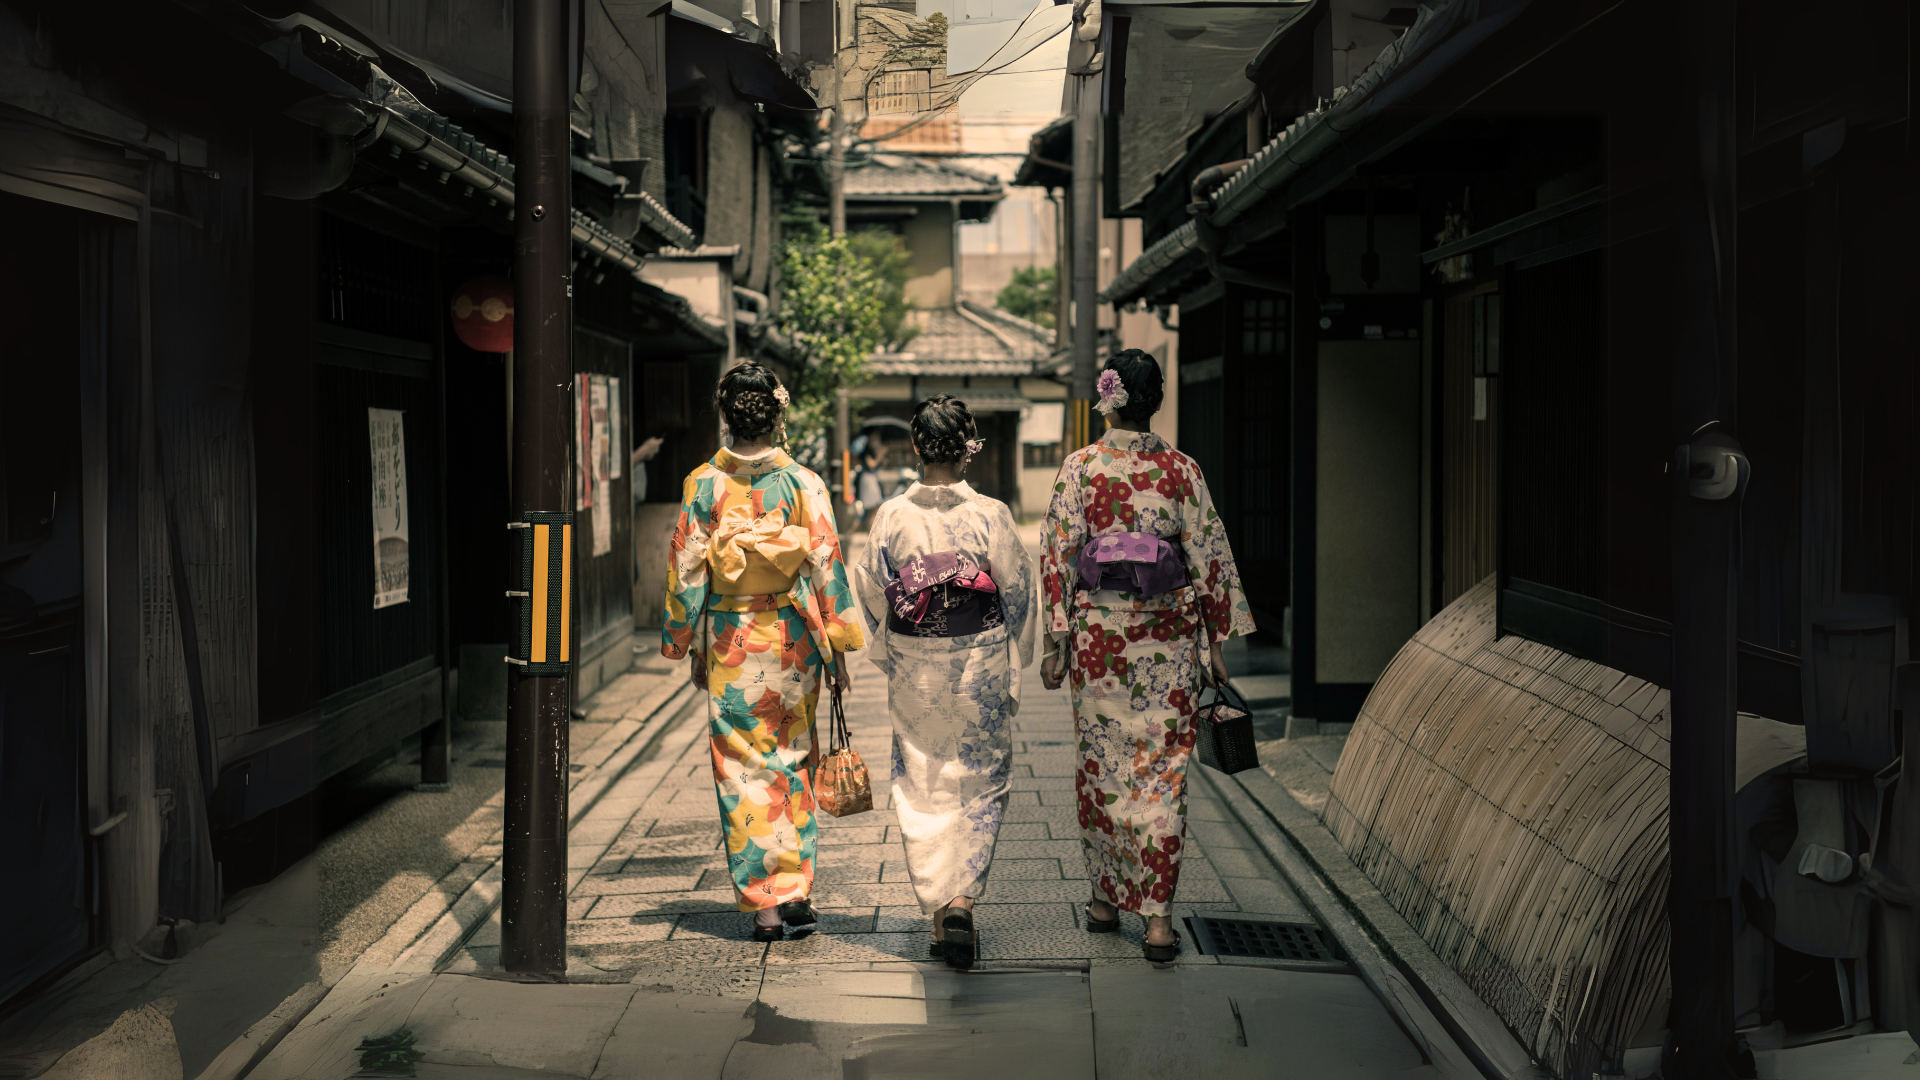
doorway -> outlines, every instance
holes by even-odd
[[[0,861],[12,881],[31,884],[8,891],[8,933],[0,938],[0,1001],[71,962],[92,945],[94,904],[86,815],[86,756],[82,585],[80,319],[80,212],[0,193],[0,212],[11,223],[8,242],[0,252],[0,824]]]

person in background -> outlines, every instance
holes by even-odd
[[[687,476],[669,556],[661,654],[672,661],[691,656],[691,681],[709,694],[711,759],[728,862],[739,911],[756,913],[753,940],[781,941],[787,928],[800,937],[813,931],[818,920],[811,905],[817,833],[810,761],[814,757],[816,701],[826,677],[843,691],[850,681],[841,655],[865,644],[835,529],[831,497],[818,475],[799,465],[780,447],[789,393],[772,371],[753,361],[731,368],[719,381],[716,400],[733,442]]]
[[[648,471],[644,464],[658,456],[664,441],[660,436],[648,437],[631,451],[629,473],[633,502],[637,517],[638,509],[646,500],[648,489]],[[642,539],[640,531],[636,528],[633,533],[635,555],[633,572],[635,582],[639,581],[642,574],[642,568],[640,555]]]
[[[1181,948],[1170,918],[1186,831],[1186,778],[1200,687],[1226,683],[1223,642],[1256,629],[1223,526],[1198,465],[1149,429],[1163,396],[1163,377],[1156,359],[1139,349],[1127,349],[1109,358],[1097,381],[1099,408],[1112,424],[1098,443],[1069,453],[1058,475],[1043,529],[1042,577],[1050,645],[1042,663],[1043,683],[1053,690],[1069,675],[1082,763],[1076,774],[1078,817],[1092,891],[1085,916],[1088,933],[1118,930],[1120,908],[1145,917],[1144,956],[1155,962],[1173,961]]]
[[[663,445],[663,439],[659,435],[648,438],[635,447],[631,453],[630,470],[633,495],[633,501],[637,504],[645,502],[648,488],[648,471],[643,465],[657,456]]]
[[[916,899],[934,922],[932,955],[958,968],[970,967],[976,955],[972,907],[981,894],[1011,786],[1011,720],[1018,713],[1020,669],[1031,663],[1039,628],[1035,572],[1007,505],[976,492],[961,478],[968,462],[980,449],[976,425],[964,402],[942,393],[920,404],[911,421],[912,444],[923,463],[923,479],[878,508],[863,559],[853,572],[873,650],[868,655],[889,677],[888,703],[893,717],[892,792]]]
[[[879,473],[885,462],[887,451],[885,445],[876,439],[867,443],[860,456],[860,468],[856,481],[856,497],[863,509],[863,517],[858,527],[858,531],[870,531],[871,525],[880,506],[885,500]]]

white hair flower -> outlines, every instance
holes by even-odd
[[[979,454],[984,448],[984,440],[977,438],[966,440],[965,447],[965,451],[969,456]]]
[[[787,407],[790,402],[790,395],[786,388],[782,385],[776,385],[773,395],[778,404],[783,408]]]
[[[1096,384],[1096,389],[1099,397],[1096,407],[1098,412],[1110,414],[1115,412],[1128,404],[1129,396],[1117,372],[1111,369],[1101,371]]]

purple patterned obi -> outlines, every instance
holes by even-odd
[[[948,551],[919,556],[906,562],[884,589],[889,608],[889,630],[894,633],[920,637],[955,637],[976,634],[1003,624],[1004,616],[989,569],[963,553]]]
[[[1102,589],[1129,593],[1139,597],[1157,596],[1188,585],[1187,571],[1179,548],[1161,537],[1139,532],[1124,532],[1101,536],[1085,545],[1078,559],[1078,571],[1081,587],[1090,591]]]

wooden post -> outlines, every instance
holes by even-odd
[[[1736,241],[1735,10],[1732,0],[1705,0],[1686,9],[1683,25],[1690,44],[1692,84],[1671,110],[1676,126],[1673,153],[1677,282],[1672,420],[1675,451],[1672,467],[1671,575],[1673,598],[1673,655],[1670,840],[1672,879],[1670,894],[1672,1006],[1662,1074],[1672,1080],[1719,1080],[1737,1075],[1732,992],[1732,899],[1737,880],[1732,829],[1740,492],[1711,482],[1737,463]]]
[[[574,508],[567,457],[575,417],[569,356],[571,325],[569,66],[568,0],[517,0],[514,16],[514,113],[516,143],[514,390],[512,507],[516,523],[528,520],[523,515],[568,513]],[[559,978],[565,973],[569,675],[563,670],[570,655],[563,639],[558,659],[535,675],[516,667],[510,672],[502,894],[502,968],[510,971]],[[572,584],[563,578],[553,595],[562,599],[561,634],[569,619],[563,609]]]

